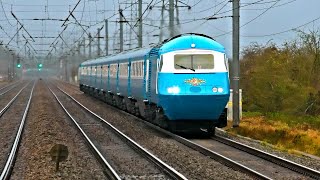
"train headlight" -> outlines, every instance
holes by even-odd
[[[180,88],[176,86],[172,87],[168,87],[167,89],[167,92],[171,94],[178,94],[180,92]]]
[[[212,90],[215,94],[218,90],[218,88],[214,87],[213,86]]]
[[[219,87],[220,88],[214,87],[212,88],[212,92],[217,93],[217,92],[221,93],[225,90],[223,88]]]

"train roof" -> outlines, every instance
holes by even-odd
[[[143,49],[139,49],[123,52],[119,54],[109,55],[110,56],[101,57],[97,59],[88,60],[80,64],[84,66],[89,65],[97,65],[104,64],[104,62],[116,62],[124,60],[128,60],[129,58],[133,60],[142,60],[144,56],[150,52],[152,48],[141,48]]]
[[[133,50],[127,51],[117,54],[107,56],[96,59],[88,60],[82,63],[81,62],[81,66],[94,65],[101,65],[107,62],[119,62],[128,60],[129,58],[132,60],[142,60],[144,56],[150,54],[154,50],[159,51],[159,55],[174,51],[186,49],[196,48],[199,49],[211,50],[220,52],[225,53],[225,48],[220,44],[210,37],[202,34],[190,33],[185,34],[181,34],[173,37],[169,39],[165,40],[161,43],[153,47],[144,48]]]
[[[202,34],[192,33],[188,33],[186,34],[181,34],[167,40],[166,39],[160,48],[159,53],[159,54],[163,54],[174,51],[186,49],[190,49],[194,47],[194,48],[217,51],[223,53],[225,53],[225,49],[221,44],[217,42],[212,38],[208,36]]]

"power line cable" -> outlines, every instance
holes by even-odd
[[[298,0],[292,0],[287,2],[274,6],[274,8],[283,6],[294,2]],[[268,8],[263,8],[249,9],[243,9],[243,8],[240,10],[264,10]]]
[[[13,27],[15,26],[13,25],[12,25],[8,19],[8,17],[7,17],[5,9],[4,9],[2,0],[0,0],[0,3],[5,16],[5,17],[10,25]]]
[[[138,18],[136,22],[133,26],[135,27],[139,21],[141,21],[142,18],[144,14],[149,8],[154,0],[151,0],[151,1],[147,6],[143,13],[142,13],[141,17]]]
[[[207,8],[203,10],[197,11],[199,12],[193,12],[197,14],[200,13],[204,12],[217,7],[223,3],[224,2],[226,1],[222,1],[219,3],[214,5],[214,6]],[[227,3],[222,7],[224,8],[229,2],[229,0],[227,0]]]
[[[249,21],[241,25],[239,28],[241,28],[252,22],[264,14],[271,9],[274,8],[274,7],[277,3],[281,1],[282,0],[277,0],[277,1],[264,11],[257,16],[252,19]],[[233,31],[230,31],[216,36],[214,37],[218,37],[223,36],[232,32]]]
[[[292,31],[307,25],[314,22],[319,20],[320,18],[320,16],[308,22],[303,24],[296,27],[295,27],[282,31],[270,34],[260,35],[240,35],[243,37],[265,37],[277,35]]]
[[[273,8],[274,8],[274,7],[277,3],[281,1],[282,0],[277,0],[277,1],[264,11],[254,18],[242,25],[241,26],[240,28],[243,27],[252,22],[264,14],[269,10]]]

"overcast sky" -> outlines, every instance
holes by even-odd
[[[70,16],[68,26],[58,39],[52,38],[34,38],[35,42],[29,37],[28,33],[33,37],[56,37],[66,27],[61,27],[63,22],[55,20],[35,21],[29,19],[66,19],[69,13],[77,4],[78,0],[1,0],[2,4],[0,10],[2,14],[0,20],[0,39],[4,44],[9,43],[10,48],[23,55],[26,41],[23,36],[30,42],[27,49],[35,49],[38,55],[46,55],[52,48],[50,44],[58,42],[57,47],[57,53],[61,54],[62,48],[63,40],[68,44],[63,47],[64,53],[74,46],[74,42],[88,35],[82,30],[88,27],[87,32],[91,32],[93,36],[97,33],[97,29],[104,25],[104,19],[108,19],[109,21],[110,50],[119,48],[119,16],[118,11],[119,7],[125,9],[124,14],[130,25],[126,24],[124,26],[125,33],[124,37],[125,45],[125,49],[132,48],[137,46],[136,28],[132,30],[137,18],[137,5],[130,7],[132,2],[137,2],[137,0],[81,0],[74,13],[76,20]],[[298,35],[292,29],[298,27],[299,30],[308,31],[314,29],[319,29],[320,15],[320,0],[241,0],[240,31],[240,43],[241,49],[253,42],[257,42],[261,44],[265,44],[270,41],[280,45],[284,42],[292,40]],[[180,1],[192,7],[189,11],[187,7],[179,7],[178,12],[175,12],[175,24],[182,23],[175,26],[176,33],[191,32],[203,33],[213,37],[226,47],[229,57],[231,56],[232,48],[232,18],[227,16],[232,16],[232,4],[226,0],[182,0]],[[143,0],[143,11],[151,2],[151,6],[156,5],[150,10],[147,9],[143,17],[144,24],[144,46],[148,46],[149,43],[157,43],[159,39],[160,30],[163,30],[164,38],[170,37],[168,28],[169,22],[168,11],[164,11],[164,23],[161,27],[161,0]],[[19,41],[17,45],[16,38],[9,42],[16,32],[17,28],[17,22],[11,14],[11,10],[23,25],[25,29],[19,30]],[[213,15],[222,19],[206,21],[202,19]],[[81,23],[84,26],[79,26],[77,22]],[[105,34],[103,28],[101,36]],[[179,2],[179,6],[184,5]]]

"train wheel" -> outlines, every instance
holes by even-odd
[[[153,110],[154,112],[155,108],[154,110],[153,105],[146,105],[145,108],[144,112],[145,110],[145,119],[150,122],[154,123],[155,118]]]
[[[169,128],[168,127],[168,120],[164,114],[163,110],[162,108],[158,108],[157,107],[155,120],[156,124],[157,124],[161,127],[165,129]]]
[[[125,98],[121,97],[119,97],[121,101],[121,108],[123,111],[127,111],[126,101]]]
[[[126,108],[129,113],[134,114],[135,114],[135,103],[130,99],[126,99]]]
[[[214,136],[215,136],[215,127],[211,127],[213,128],[209,128],[207,129],[208,135],[209,137]]]

